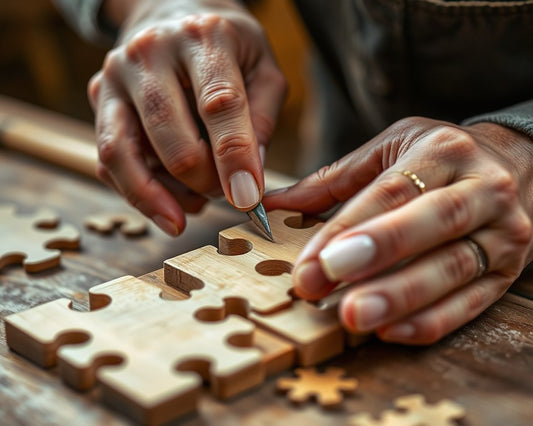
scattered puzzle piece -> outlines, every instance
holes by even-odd
[[[277,382],[277,388],[281,391],[288,391],[288,397],[292,403],[302,403],[313,397],[314,397],[321,406],[325,408],[336,408],[343,402],[343,393],[353,393],[357,387],[357,380],[347,378],[343,378],[345,371],[339,368],[330,367],[323,373],[318,373],[314,368],[306,369],[296,369],[297,378],[280,378]]]
[[[87,216],[84,221],[86,227],[104,234],[111,233],[115,227],[119,227],[122,233],[128,236],[135,236],[145,234],[148,228],[147,222],[144,217],[139,214],[123,212],[117,213],[104,212]]]
[[[427,404],[423,395],[415,394],[402,397],[395,400],[395,407],[399,410],[385,410],[381,415],[381,419],[375,419],[368,413],[361,413],[351,418],[351,426],[452,426],[457,423],[455,421],[464,418],[466,414],[464,408],[452,401],[448,400],[442,400],[435,404]]]
[[[76,249],[79,245],[79,232],[71,225],[58,225],[59,219],[55,213],[48,209],[41,209],[30,215],[17,215],[15,207],[10,205],[0,205],[0,268],[9,264],[22,263],[27,272],[37,272],[57,266],[60,261],[61,252],[56,249]]]
[[[202,378],[210,383],[212,393],[219,398],[229,397],[262,382],[265,376],[260,350],[244,346],[252,345],[254,324],[234,315],[217,322],[206,322],[194,297],[181,301],[167,301],[160,297],[161,289],[132,277],[123,277],[93,288],[90,294],[92,312],[77,312],[70,309],[70,300],[59,299],[23,312],[6,317],[6,340],[11,348],[44,367],[56,364],[56,352],[61,376],[66,382],[77,389],[89,389],[98,381],[102,385],[102,400],[142,423],[159,424],[195,409]],[[210,307],[212,311],[224,309],[222,301],[212,297]],[[202,294],[202,305],[207,306],[206,296]]]

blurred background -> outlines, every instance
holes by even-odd
[[[100,68],[107,49],[90,44],[78,36],[68,25],[49,0],[26,0],[22,1],[0,1],[0,94],[18,99],[89,123],[93,123],[93,115],[86,96],[86,85],[91,76]],[[308,75],[309,50],[310,42],[298,15],[290,1],[251,1],[251,10],[264,25],[280,65],[289,83],[289,95],[284,106],[273,141],[267,154],[266,167],[293,176],[302,176],[298,163],[298,151],[302,143],[300,130],[303,117],[310,113],[311,84]]]

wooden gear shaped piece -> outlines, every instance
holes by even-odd
[[[27,272],[37,272],[57,266],[60,261],[61,252],[56,249],[76,249],[79,245],[79,233],[73,225],[59,225],[59,218],[55,213],[48,209],[43,208],[30,215],[17,215],[14,206],[8,205],[0,205],[0,269],[8,264],[21,263]]]
[[[458,423],[454,421],[464,418],[466,413],[463,407],[453,401],[447,400],[442,400],[435,404],[427,404],[423,395],[417,394],[413,394],[395,399],[395,406],[398,410],[385,410],[381,415],[380,419],[374,419],[370,413],[361,413],[351,418],[350,426],[452,426]]]
[[[161,289],[133,277],[123,277],[95,287],[90,291],[91,312],[77,312],[70,309],[69,299],[59,299],[23,312],[10,315],[5,319],[7,344],[14,350],[43,366],[54,365],[57,359],[61,376],[69,384],[78,389],[87,389],[100,382],[103,400],[137,421],[146,424],[160,424],[195,409],[203,378],[210,382],[212,394],[220,398],[227,398],[264,381],[264,370],[259,349],[245,347],[252,344],[254,324],[242,318],[233,315],[217,322],[207,322],[198,319],[199,304],[195,297],[182,301],[163,300],[160,296]],[[223,303],[219,298],[202,296],[201,306],[210,306],[211,310],[223,310]]]
[[[337,408],[343,402],[343,393],[353,393],[356,389],[358,384],[357,380],[349,378],[342,378],[345,374],[345,370],[333,367],[328,367],[324,373],[318,373],[315,368],[303,369],[296,369],[295,372],[298,378],[280,378],[277,382],[277,389],[281,391],[288,391],[288,397],[291,402],[296,403],[302,403],[314,397],[321,406],[325,408]]]

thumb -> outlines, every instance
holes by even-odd
[[[323,167],[289,188],[284,188],[266,193],[262,203],[267,210],[280,209],[296,210],[309,214],[318,214],[326,211],[338,204],[347,200],[373,180],[382,170],[381,161],[372,160],[358,151],[354,151],[341,159],[328,166]]]

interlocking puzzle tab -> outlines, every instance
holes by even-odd
[[[13,263],[22,263],[27,272],[37,272],[57,266],[60,261],[61,252],[56,249],[76,249],[79,245],[79,232],[71,225],[59,225],[59,218],[53,211],[43,208],[30,215],[18,215],[14,206],[10,205],[0,205],[0,268]]]
[[[306,228],[298,228],[303,222],[303,215],[296,213],[282,210],[278,210],[268,214],[275,239],[272,243],[259,234],[254,224],[250,221],[223,231],[219,232],[219,250],[211,246],[204,247],[165,261],[165,280],[167,284],[186,292],[199,288],[204,292],[214,292],[223,297],[234,297],[246,299],[252,311],[265,314],[290,306],[292,299],[288,292],[292,287],[291,278],[289,274],[300,251],[319,228],[321,224]]]
[[[186,292],[197,289],[199,293],[214,293],[222,297],[242,299],[248,304],[247,312],[238,312],[242,315],[247,316],[263,328],[289,341],[295,345],[299,365],[307,366],[312,365],[343,352],[345,340],[345,333],[338,319],[335,309],[321,311],[313,305],[304,301],[294,301],[289,292],[292,287],[290,274],[292,266],[303,247],[320,228],[322,224],[316,221],[306,226],[302,214],[281,210],[268,213],[275,242],[270,242],[258,233],[251,221],[220,232],[219,250],[211,246],[201,248],[165,261],[165,282],[171,286]]]
[[[100,308],[90,312],[77,312],[70,309],[70,301],[66,299],[56,300],[21,313],[11,315],[6,318],[6,339],[11,348],[44,367],[54,365],[57,357],[61,375],[66,382],[78,389],[88,389],[97,382],[101,383],[104,401],[144,424],[159,424],[195,409],[202,378],[210,382],[212,394],[220,398],[228,397],[263,382],[264,370],[259,349],[243,347],[251,343],[254,325],[243,318],[232,316],[218,322],[207,322],[197,319],[201,309],[194,297],[183,301],[167,301],[159,297],[161,289],[132,277],[124,277],[95,287],[91,291],[91,307]],[[223,310],[223,302],[212,296],[208,301],[203,294],[202,306]],[[109,305],[102,307],[107,299]]]

